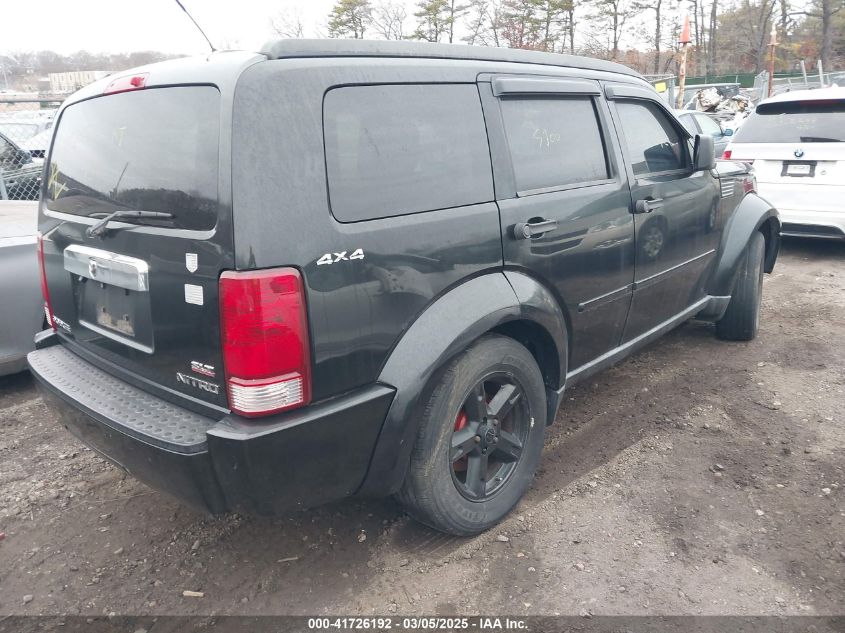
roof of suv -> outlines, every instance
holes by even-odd
[[[422,42],[339,39],[279,39],[266,42],[259,52],[271,59],[321,57],[373,57],[396,58],[423,58],[492,61],[557,66],[616,73],[641,78],[639,73],[618,63],[573,55],[516,49]]]
[[[791,102],[796,101],[807,101],[828,100],[832,99],[836,100],[845,99],[845,87],[830,87],[828,88],[813,89],[784,92],[761,101],[760,104]]]

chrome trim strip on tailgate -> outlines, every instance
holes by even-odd
[[[145,292],[149,290],[149,266],[146,261],[139,259],[103,250],[80,245],[70,245],[64,251],[64,268],[70,273],[109,285],[120,287],[125,289]]]

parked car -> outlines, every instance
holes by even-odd
[[[52,135],[52,127],[55,114],[55,110],[40,110],[36,111],[21,111],[0,115],[0,132],[13,141],[22,149],[28,152],[34,158],[43,158],[49,145]]]
[[[70,432],[139,478],[210,512],[279,513],[355,495],[396,495],[415,518],[448,534],[475,534],[499,522],[526,492],[539,462],[545,428],[555,418],[565,390],[692,317],[714,321],[720,338],[746,341],[758,333],[762,273],[774,267],[780,241],[777,211],[755,193],[746,165],[729,162],[716,166],[711,136],[688,134],[642,77],[621,65],[579,57],[515,50],[400,42],[282,40],[268,44],[260,54],[231,52],[158,64],[88,86],[65,102],[56,127],[39,226],[46,302],[54,328],[42,334],[28,362]],[[659,215],[667,220],[660,252],[643,253],[641,229]]]
[[[0,376],[18,372],[26,369],[26,354],[34,349],[34,337],[43,327],[45,323],[36,254],[37,205],[33,202],[0,201],[0,294],[4,299],[0,305]]]
[[[734,137],[726,153],[730,159],[752,163],[761,194],[777,206],[781,214],[784,235],[845,240],[845,204],[840,196],[845,195],[845,87],[786,92],[761,102]]]
[[[33,159],[30,153],[22,149],[12,140],[0,133],[0,200],[38,200],[40,192],[43,161]]]
[[[0,133],[13,140],[19,144],[24,141],[29,139],[43,131],[49,129],[51,123],[42,121],[16,120],[4,120],[0,119]]]
[[[677,111],[676,115],[681,122],[692,135],[703,134],[711,136],[714,141],[714,148],[716,156],[721,158],[733,134],[733,128],[728,128],[723,130],[720,124],[713,118],[707,114],[695,111]]]
[[[35,159],[43,159],[46,153],[52,138],[53,129],[46,129],[41,132],[19,143],[20,147],[31,155]]]

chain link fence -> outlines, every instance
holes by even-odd
[[[51,139],[53,121],[61,100],[0,98],[0,200],[38,200],[40,193],[44,158]]]

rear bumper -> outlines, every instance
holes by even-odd
[[[823,212],[778,208],[782,224],[781,234],[785,236],[811,237],[820,239],[845,240],[845,210],[838,212]]]
[[[86,444],[140,480],[210,514],[236,510],[254,514],[277,514],[342,498],[356,492],[364,478],[379,433],[394,391],[379,384],[297,411],[252,421],[229,415],[217,420],[200,415],[115,378],[59,344],[42,348],[28,354],[28,362],[49,407],[55,411],[63,425]]]
[[[758,182],[759,193],[778,209],[782,227],[781,235],[812,237],[826,239],[845,240],[845,210],[840,201],[845,192],[845,187],[838,185],[812,185],[800,183],[774,183]]]

